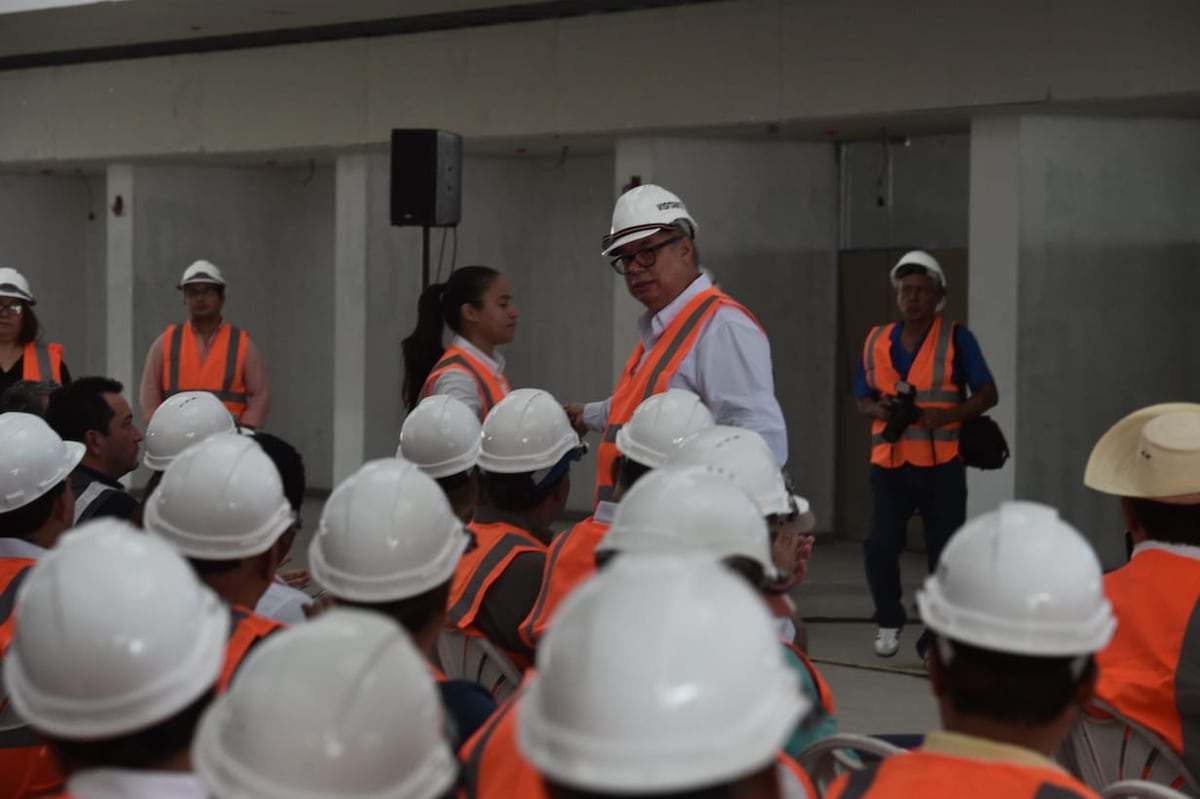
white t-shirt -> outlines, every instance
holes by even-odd
[[[154,771],[139,771],[111,768],[83,770],[67,780],[68,793],[75,799],[207,799],[207,793],[194,775],[189,773]]]

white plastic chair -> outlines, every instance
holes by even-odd
[[[1058,751],[1056,758],[1065,768],[1095,791],[1106,791],[1109,786],[1135,780],[1148,782],[1174,790],[1170,795],[1200,796],[1200,785],[1179,756],[1156,734],[1122,716],[1106,704],[1093,700],[1092,709],[1098,713],[1083,713]]]
[[[490,642],[484,638],[467,635],[456,629],[444,628],[440,634],[436,653],[439,666],[449,678],[466,680],[478,684],[491,693],[498,703],[507,698],[520,686],[522,674],[512,661]]]
[[[1143,780],[1124,780],[1105,787],[1100,793],[1102,799],[1188,799],[1188,795],[1156,783]]]
[[[838,733],[812,743],[802,751],[796,759],[801,767],[811,778],[819,796],[823,796],[830,785],[841,775],[863,769],[863,764],[858,755],[865,755],[875,758],[883,758],[906,753],[906,750],[876,738],[853,733]]]

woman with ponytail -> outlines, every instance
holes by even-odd
[[[518,315],[507,280],[496,270],[483,266],[466,266],[452,272],[446,282],[430,285],[420,296],[416,329],[402,343],[405,371],[403,390],[405,404],[411,410],[426,396],[443,393],[463,402],[483,420],[492,407],[509,392],[510,387],[503,373],[505,361],[496,348],[514,339]],[[449,348],[443,347],[443,324],[456,334]]]

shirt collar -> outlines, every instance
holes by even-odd
[[[138,771],[114,768],[100,768],[81,771],[68,779],[68,789],[71,794],[85,796],[95,799],[136,799],[140,797],[159,799],[206,799],[206,793],[194,774],[162,771]]]
[[[19,559],[40,560],[48,551],[24,539],[5,537],[0,539],[0,559]]]
[[[611,525],[613,521],[618,506],[617,503],[606,501],[599,501],[595,508],[593,519],[596,523],[607,525]]]
[[[496,356],[492,357],[486,354],[463,336],[456,335],[452,341],[452,345],[466,351],[482,362],[497,376],[502,376],[506,363],[505,358],[498,350],[494,350]]]
[[[641,339],[646,349],[650,349],[689,302],[701,293],[713,287],[711,280],[705,274],[699,274],[679,295],[660,311],[656,313],[646,312],[640,317],[638,322]]]
[[[1192,559],[1200,560],[1200,546],[1189,545],[1155,540],[1147,540],[1136,545],[1133,550],[1134,557],[1144,551],[1157,550],[1178,556]]]
[[[111,487],[124,491],[124,487],[120,482],[105,474],[82,464],[76,465],[76,471],[85,475],[92,479],[103,483]]]
[[[1050,759],[1033,750],[1023,747],[959,733],[941,730],[928,733],[920,749],[933,753],[966,758],[988,762],[996,762],[1063,771],[1061,767]]]

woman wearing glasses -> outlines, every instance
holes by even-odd
[[[70,382],[70,376],[63,358],[62,344],[40,342],[40,323],[33,310],[36,300],[25,277],[13,268],[0,268],[0,394],[17,381],[53,382],[61,385]]]
[[[615,204],[611,233],[602,240],[603,255],[610,258],[614,270],[624,277],[628,292],[647,309],[639,321],[640,340],[627,362],[612,396],[605,401],[569,404],[566,409],[578,431],[604,431],[598,457],[596,501],[611,499],[612,465],[617,456],[614,433],[630,419],[639,402],[672,386],[698,393],[718,423],[757,431],[767,442],[780,465],[787,461],[786,427],[774,390],[769,342],[762,328],[749,311],[714,286],[708,276],[701,274],[695,233],[698,226],[679,197],[657,185],[642,185],[625,192]]]
[[[511,390],[504,373],[505,360],[498,348],[514,340],[519,315],[507,280],[500,272],[485,266],[466,266],[452,272],[446,282],[431,284],[419,297],[417,329],[402,342],[405,371],[402,396],[410,411],[425,397],[432,395],[449,395],[467,405],[482,421],[493,406]],[[444,326],[455,334],[449,349],[443,343]]]

